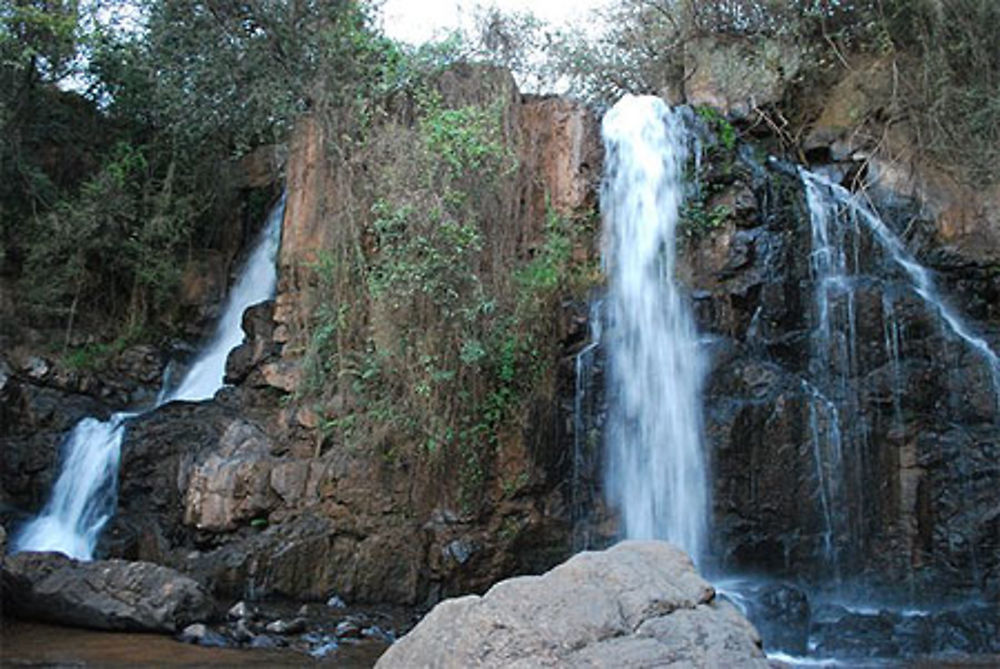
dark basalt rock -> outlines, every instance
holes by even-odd
[[[807,652],[810,628],[810,604],[804,591],[789,584],[780,583],[765,585],[752,594],[749,609],[749,617],[757,627],[765,641],[768,650],[780,650],[796,656],[803,656]]]

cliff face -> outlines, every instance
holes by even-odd
[[[571,384],[561,360],[583,335],[576,314],[595,254],[593,213],[600,162],[596,120],[582,105],[560,98],[521,98],[507,72],[458,67],[438,78],[428,101],[396,100],[360,139],[330,136],[331,120],[318,114],[303,120],[296,132],[287,165],[287,201],[282,233],[279,290],[274,302],[246,312],[247,342],[229,358],[228,377],[239,385],[205,406],[168,406],[135,422],[124,447],[119,515],[105,543],[116,554],[166,563],[203,576],[221,593],[325,598],[333,591],[353,600],[419,603],[486,587],[506,574],[547,568],[569,551],[568,473],[562,407]],[[451,149],[475,153],[472,170],[450,170]],[[397,263],[393,252],[404,245],[421,268]],[[447,200],[425,199],[423,179],[431,179]],[[452,139],[450,132],[480,144],[433,144]],[[460,133],[481,126],[493,134],[470,138]],[[435,212],[428,225],[421,208]],[[441,229],[453,235],[440,245]]]
[[[486,587],[510,573],[542,571],[575,549],[602,542],[615,533],[600,493],[602,385],[600,348],[576,357],[587,341],[586,297],[597,278],[596,189],[602,161],[596,118],[569,99],[522,97],[506,72],[459,66],[439,77],[422,97],[402,96],[368,113],[364,127],[344,127],[319,109],[299,124],[289,152],[278,296],[244,315],[247,342],[229,357],[228,387],[212,403],[168,405],[135,421],[123,445],[119,513],[104,539],[104,553],[163,563],[197,575],[223,595],[321,597],[418,603]],[[870,235],[850,230],[855,288],[835,308],[854,315],[852,330],[838,330],[830,346],[853,346],[848,359],[816,364],[818,317],[809,212],[799,179],[752,158],[753,148],[728,145],[717,115],[705,114],[715,126],[686,218],[680,255],[701,331],[713,337],[704,408],[714,489],[714,551],[728,568],[817,577],[882,572],[890,580],[953,590],[998,587],[997,424],[991,380],[978,357],[948,332]],[[809,135],[807,154],[846,184],[865,179],[890,226],[932,271],[946,299],[996,351],[1000,280],[991,189],[971,190],[920,161],[890,162],[838,115],[835,96]],[[82,414],[109,410],[86,387],[67,386],[26,358],[0,368],[4,438],[33,446],[4,450],[4,502],[37,506],[56,459],[58,435]],[[140,383],[152,384],[165,360],[138,352],[133,368],[155,367]],[[817,374],[851,389],[820,401]],[[837,420],[841,438],[839,455],[829,437]],[[112,407],[122,404],[112,390],[98,390]]]

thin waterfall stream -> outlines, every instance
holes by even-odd
[[[798,173],[805,192],[812,237],[811,271],[814,284],[815,327],[811,337],[810,378],[802,383],[808,389],[812,445],[828,537],[822,556],[829,579],[840,581],[844,562],[859,564],[866,549],[865,517],[875,511],[863,484],[868,466],[867,455],[871,452],[869,419],[861,408],[863,388],[857,381],[860,367],[857,302],[866,277],[859,248],[864,231],[870,235],[875,247],[869,254],[883,252],[888,265],[881,271],[898,273],[902,283],[896,292],[916,294],[930,315],[939,322],[944,335],[953,338],[977,356],[990,375],[996,406],[1000,408],[1000,360],[983,338],[973,333],[969,325],[940,297],[930,273],[914,257],[871,206],[855,194],[817,174],[801,168]],[[892,378],[892,412],[895,423],[902,423],[900,372],[900,336],[893,293],[884,291],[881,298],[885,355],[889,361]]]
[[[61,470],[48,501],[40,514],[21,529],[13,543],[13,551],[56,551],[81,560],[92,560],[101,531],[114,514],[117,501],[117,481],[121,447],[128,421],[143,412],[118,412],[105,421],[90,417],[82,419],[67,436],[63,444]],[[198,401],[211,398],[224,384],[225,364],[228,353],[243,340],[241,321],[245,309],[273,296],[277,280],[275,260],[279,244],[284,202],[283,197],[270,213],[228,296],[214,335],[176,388],[169,388],[170,374],[165,374],[164,386],[152,410],[170,401]]]

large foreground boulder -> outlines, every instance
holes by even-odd
[[[191,622],[208,618],[212,613],[212,600],[206,591],[195,581],[171,569],[150,563],[113,560],[82,562],[57,553],[37,553],[27,552],[7,557],[3,564],[2,587],[5,616],[28,618],[57,623],[98,629],[167,632],[175,632]]]
[[[768,667],[756,629],[729,604],[715,598],[715,590],[697,574],[688,555],[664,542],[624,542],[606,551],[581,553],[543,575],[512,578],[496,585],[482,597],[473,595],[440,602],[412,631],[384,653],[376,666],[381,669],[397,667],[533,667],[537,666],[614,667],[684,666],[689,667]]]

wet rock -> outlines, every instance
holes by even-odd
[[[474,543],[461,539],[456,539],[447,544],[443,550],[444,554],[454,560],[459,564],[465,564],[477,549]]]
[[[267,635],[260,635],[255,637],[250,641],[249,646],[256,649],[272,649],[287,646],[287,640],[278,637]]]
[[[395,642],[396,638],[393,631],[384,629],[377,625],[371,625],[361,630],[361,636],[364,638],[374,639],[386,643],[391,644]]]
[[[187,643],[195,644],[207,647],[225,647],[229,645],[224,637],[220,634],[212,630],[203,623],[195,623],[185,627],[178,636],[178,640]]]
[[[239,601],[228,610],[227,615],[231,620],[252,618],[254,614],[253,610],[247,605],[245,601]]]
[[[99,629],[174,632],[191,622],[208,618],[212,612],[212,601],[207,592],[195,581],[171,569],[149,563],[108,560],[81,562],[56,553],[20,553],[4,560],[2,582],[6,614],[57,623]]]
[[[357,622],[348,619],[342,621],[336,626],[335,631],[338,638],[360,638],[362,630]]]
[[[237,384],[243,382],[255,367],[274,351],[273,342],[274,320],[274,301],[268,301],[249,307],[243,314],[242,326],[245,336],[243,343],[233,349],[227,357],[225,373],[225,383]]]
[[[771,584],[762,587],[751,594],[749,616],[764,638],[768,650],[779,650],[797,656],[804,656],[807,652],[810,627],[810,606],[806,594],[800,589],[789,584]]]
[[[4,358],[0,358],[0,394],[2,394],[7,388],[12,378],[13,372],[8,362]]]
[[[267,624],[265,630],[273,634],[286,635],[302,633],[306,628],[306,620],[300,617],[290,620],[279,619]]]
[[[241,618],[232,625],[231,630],[234,638],[240,643],[252,642],[255,637],[254,633],[250,628],[246,619]]]
[[[407,635],[394,644],[378,661],[377,667],[454,666],[564,665],[569,666],[768,666],[755,630],[730,604],[715,600],[713,588],[697,575],[687,555],[663,542],[625,542],[605,551],[579,554],[542,576],[513,578],[497,584],[483,596],[468,596],[440,603]]]
[[[26,361],[23,368],[24,373],[31,378],[37,380],[43,379],[49,372],[51,368],[50,362],[39,356],[31,356]]]
[[[328,607],[336,609],[345,609],[346,605],[344,601],[337,595],[333,595],[327,600],[326,604]]]
[[[323,658],[336,651],[339,647],[339,645],[336,641],[328,640],[311,648],[309,651],[309,655],[314,658],[319,659]]]

